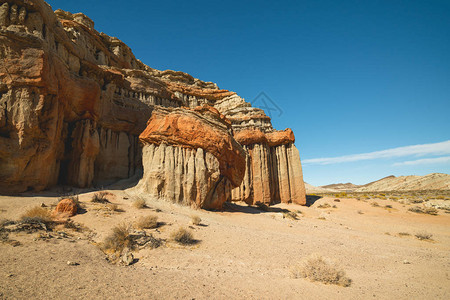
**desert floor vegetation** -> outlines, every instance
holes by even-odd
[[[431,241],[433,235],[429,233],[425,232],[419,232],[415,234],[415,237],[420,240],[426,240]]]
[[[408,210],[408,211],[416,213],[425,214],[434,215],[438,215],[438,210],[432,207],[422,207],[416,206],[414,207],[410,207]]]
[[[338,266],[334,263],[324,258],[320,255],[316,254],[312,254],[301,261],[299,265],[292,268],[291,273],[293,278],[306,278],[312,281],[316,281],[321,282],[325,284],[333,284],[345,287],[351,286],[351,279],[346,276],[345,272]]]
[[[108,235],[100,245],[101,248],[106,254],[111,255],[116,259],[120,256],[125,249],[133,250],[136,247],[130,234],[130,226],[124,223],[112,227],[112,232]]]
[[[35,207],[28,209],[26,212],[22,214],[20,218],[22,223],[42,223],[48,226],[52,224],[53,220],[51,216],[51,212],[46,208],[38,206],[35,206]]]
[[[147,208],[146,202],[145,200],[141,198],[137,198],[137,199],[133,201],[133,206],[138,209],[142,209]]]
[[[107,199],[108,193],[103,191],[102,192],[98,192],[94,193],[91,199],[91,202],[96,203],[103,203],[103,204],[111,202]]]
[[[181,227],[179,227],[179,228],[171,233],[171,239],[179,244],[185,245],[189,245],[197,243],[196,242],[191,231],[185,228]]]
[[[158,217],[155,215],[146,215],[148,216],[143,216],[138,219],[135,223],[135,227],[139,229],[152,229],[157,228],[159,224],[158,221]]]
[[[259,209],[266,212],[270,212],[271,210],[271,208],[266,204],[262,202],[256,202],[256,204],[255,204],[257,207]]]
[[[326,208],[331,208],[331,205],[327,203],[323,203],[319,205],[318,204],[317,208],[325,209]]]
[[[201,224],[202,220],[199,216],[195,215],[192,215],[191,218],[191,222],[192,224],[197,226]]]
[[[283,212],[283,217],[287,219],[294,220],[298,220],[298,214],[296,212],[292,211],[286,211],[288,212]]]
[[[33,280],[70,284],[71,280],[86,280],[86,292],[97,297],[117,298],[119,291],[109,288],[102,289],[102,296],[96,288],[100,278],[110,286],[122,286],[120,292],[138,290],[151,296],[164,295],[168,298],[201,298],[205,295],[220,298],[226,295],[230,298],[249,298],[263,294],[272,299],[300,299],[306,294],[319,298],[336,299],[342,298],[351,299],[374,295],[379,299],[401,298],[404,294],[412,298],[425,294],[434,299],[444,299],[449,290],[445,287],[446,255],[450,239],[447,228],[450,215],[441,212],[438,216],[412,213],[407,209],[418,205],[402,206],[396,201],[373,199],[367,202],[348,198],[334,203],[335,195],[317,201],[309,206],[282,203],[271,206],[269,214],[259,211],[256,207],[250,208],[243,202],[234,204],[232,208],[217,212],[205,212],[150,199],[145,199],[152,209],[137,210],[131,205],[136,195],[119,191],[110,191],[109,203],[90,203],[93,192],[79,193],[80,202],[86,206],[86,211],[69,218],[65,224],[56,222],[51,226],[42,227],[41,223],[21,225],[21,216],[26,210],[45,203],[43,209],[51,212],[58,197],[19,198],[20,202],[8,197],[0,197],[0,227],[0,279],[0,291],[15,298],[23,298],[37,292],[49,299],[57,297],[53,291],[34,284]],[[302,262],[319,248],[323,257],[305,267]],[[192,225],[191,216],[208,217],[207,226]],[[108,213],[107,208],[110,203],[126,209],[121,213]],[[380,273],[380,268],[392,267],[392,275],[387,278]],[[299,222],[286,219],[289,211],[296,212]],[[390,214],[384,209],[386,205],[395,206],[395,213]],[[322,202],[332,206],[326,209],[317,208]],[[296,279],[287,277],[292,266]],[[74,278],[65,278],[68,267]],[[166,286],[169,279],[181,284]],[[381,207],[370,207],[372,201],[377,201]],[[194,287],[187,292],[182,282]],[[278,276],[285,277],[282,281],[273,282]],[[14,257],[22,258],[11,263]],[[256,279],[248,274],[258,274]],[[339,209],[331,209],[335,203]],[[418,280],[409,280],[412,275]]]

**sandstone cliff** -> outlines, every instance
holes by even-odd
[[[92,20],[80,13],[73,14],[59,10],[53,12],[50,6],[41,0],[9,0],[0,5],[0,193],[13,193],[28,190],[42,190],[57,184],[65,184],[80,187],[99,186],[132,176],[144,167],[144,176],[138,186],[157,196],[201,207],[220,207],[224,201],[242,200],[252,204],[259,201],[271,204],[281,201],[305,204],[305,194],[299,154],[294,144],[295,139],[291,130],[277,131],[273,129],[269,117],[260,109],[252,107],[235,93],[219,89],[216,84],[199,80],[183,72],[154,70],[136,59],[130,49],[118,39],[96,31]],[[177,130],[169,131],[177,123]],[[161,178],[165,184],[158,183]]]

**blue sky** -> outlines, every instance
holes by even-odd
[[[235,91],[242,97],[258,106],[263,103],[256,97],[263,91],[283,113],[272,113],[272,123],[276,129],[293,128],[302,160],[305,181],[315,185],[343,182],[361,184],[390,175],[423,175],[434,172],[450,173],[450,138],[450,0],[414,1],[375,1],[226,1],[117,1],[53,0],[48,2],[55,9],[59,8],[73,12],[83,12],[94,20],[96,29],[117,37],[130,46],[137,58],[153,68],[181,70],[203,80],[216,82],[221,88]],[[360,154],[389,150],[386,154],[371,154],[369,160]],[[422,152],[407,147],[415,145],[425,145]],[[315,160],[334,157],[342,158],[331,160]],[[348,155],[356,155],[349,162]]]

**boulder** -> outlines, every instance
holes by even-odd
[[[60,200],[57,205],[52,214],[53,216],[58,217],[70,217],[74,216],[77,212],[78,207],[76,201],[72,199],[66,198],[61,200]]]

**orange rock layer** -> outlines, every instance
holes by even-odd
[[[267,133],[262,132],[261,130],[256,128],[251,128],[253,129],[248,129],[242,130],[238,132],[234,135],[235,139],[242,145],[262,144],[266,144],[271,147],[275,146],[284,145],[295,142],[295,137],[293,132],[289,127],[283,131],[275,131]]]
[[[187,109],[173,109],[169,110],[159,109],[154,111],[147,124],[146,129],[138,136],[143,143],[159,144],[164,143],[194,149],[201,148],[215,156],[219,160],[221,173],[231,181],[235,185],[239,185],[245,172],[245,155],[242,148],[228,131],[230,127],[229,121],[215,109],[211,108],[200,107],[193,110]]]

